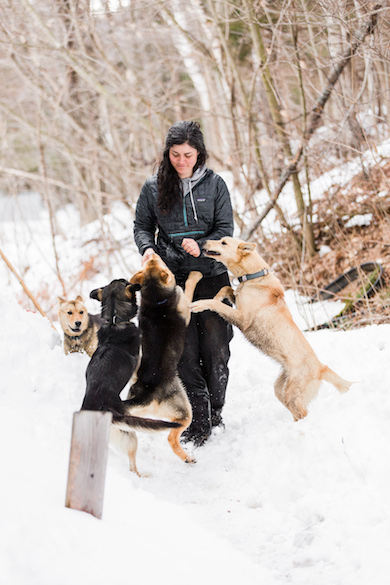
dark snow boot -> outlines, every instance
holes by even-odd
[[[226,428],[222,418],[222,409],[217,409],[219,410],[212,411],[211,418],[211,424],[212,428],[219,427],[222,429]]]
[[[206,433],[202,434],[200,433],[192,432],[187,429],[181,436],[181,441],[184,443],[192,442],[193,443],[195,447],[199,447],[203,445],[207,441],[210,436],[211,433]]]

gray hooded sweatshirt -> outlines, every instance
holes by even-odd
[[[192,190],[194,187],[204,175],[206,172],[206,165],[204,164],[195,171],[191,177],[187,178],[181,179],[183,195],[185,198],[189,193],[192,208],[193,210],[195,221],[198,222],[198,217],[196,209]]]

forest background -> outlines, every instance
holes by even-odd
[[[75,283],[109,267],[111,254],[120,252],[123,243],[110,230],[107,217],[113,205],[122,202],[132,218],[138,195],[145,178],[156,171],[168,127],[180,118],[200,121],[210,155],[209,166],[229,177],[238,237],[258,241],[263,254],[286,284],[311,297],[342,272],[379,258],[386,272],[390,269],[389,194],[390,164],[379,148],[390,138],[390,17],[388,1],[340,0],[195,0],[185,3],[175,0],[90,1],[86,0],[3,0],[0,7],[0,193],[15,199],[19,194],[39,193],[49,213],[59,292],[66,296],[73,293],[63,275],[55,238],[61,233],[57,212],[71,203],[78,210],[81,226],[97,220],[105,253],[73,268]],[[388,291],[384,279],[381,293],[365,303],[365,313],[354,323],[389,321]],[[344,185],[337,179],[316,197],[313,186],[318,178],[351,161],[358,162],[352,179]],[[32,292],[50,315],[53,301],[43,285]],[[22,280],[30,267],[17,265]],[[289,193],[288,206],[282,195]],[[133,233],[128,224],[128,240]]]

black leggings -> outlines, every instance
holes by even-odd
[[[229,375],[228,363],[230,356],[229,344],[233,335],[232,326],[223,319],[217,313],[210,311],[206,311],[192,315],[187,330],[184,350],[179,365],[179,375],[185,386],[193,411],[193,420],[189,430],[192,433],[207,435],[211,433],[212,420],[220,414],[225,402],[226,389]],[[223,286],[230,285],[228,274],[226,272],[216,276],[203,278],[197,285],[194,295],[194,300],[212,298]]]

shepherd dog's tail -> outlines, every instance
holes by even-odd
[[[177,428],[183,426],[176,422],[166,421],[161,420],[138,417],[131,415],[127,415],[113,414],[113,423],[122,430],[127,431],[131,429],[149,432],[165,430],[166,429]]]

